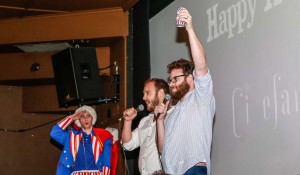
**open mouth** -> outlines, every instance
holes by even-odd
[[[146,106],[150,106],[150,102],[149,101],[145,101]]]

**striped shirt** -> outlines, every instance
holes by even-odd
[[[215,111],[215,100],[213,94],[213,86],[211,76],[209,72],[203,77],[196,77],[194,72],[195,89],[192,91],[187,93],[183,99],[177,103],[173,111],[166,116],[165,123],[165,135],[162,154],[162,162],[165,173],[175,175],[182,175],[190,168],[199,162],[206,162],[208,173],[210,175],[210,156],[212,136],[212,131],[213,119]]]

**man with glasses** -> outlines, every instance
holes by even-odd
[[[110,132],[104,129],[100,128],[94,128],[93,126],[97,120],[97,116],[95,111],[92,107],[84,105],[76,110],[74,114],[68,116],[55,125],[52,129],[50,135],[53,139],[59,143],[64,146],[63,150],[58,163],[57,168],[56,175],[73,175],[78,174],[101,175],[109,175],[110,173],[111,154],[112,140],[112,136]],[[81,129],[77,130],[68,127],[74,122]]]
[[[168,65],[169,83],[172,99],[177,99],[178,101],[173,111],[166,114],[168,103],[164,104],[162,103],[155,108],[155,114],[161,113],[157,121],[158,137],[158,144],[159,150],[162,154],[162,162],[165,173],[175,175],[210,175],[210,156],[212,136],[212,131],[213,119],[215,111],[215,100],[213,94],[213,88],[211,76],[207,66],[204,49],[194,30],[192,23],[192,18],[189,12],[184,7],[179,13],[179,18],[186,23],[185,28],[188,34],[191,50],[193,62],[183,59],[175,61]]]

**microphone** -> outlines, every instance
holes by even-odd
[[[144,109],[144,105],[142,104],[140,104],[136,109],[137,112],[143,111]]]
[[[163,103],[166,104],[166,102],[171,100],[171,95],[170,94],[166,94],[164,98]],[[157,115],[157,118],[159,118],[160,114],[159,112]]]
[[[138,112],[140,112],[144,110],[144,106],[145,105],[141,104],[140,105],[139,104],[137,108],[134,109]],[[120,123],[122,119],[122,118],[126,116],[123,116],[119,118]]]
[[[171,100],[171,95],[170,94],[166,94],[164,98],[163,103],[166,104],[166,102]]]

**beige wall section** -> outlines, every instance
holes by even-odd
[[[12,129],[14,130],[31,128],[57,119],[62,117],[58,115],[40,114],[30,114],[22,113],[22,87],[8,86],[0,86],[0,111],[2,115],[0,117],[0,129],[1,127],[0,136],[1,140],[0,149],[0,174],[10,175],[21,174],[36,174],[51,175],[55,174],[56,166],[58,159],[59,159],[60,149],[51,143],[49,134],[52,127],[56,122],[47,125],[39,128],[24,132],[5,132],[1,129]]]

